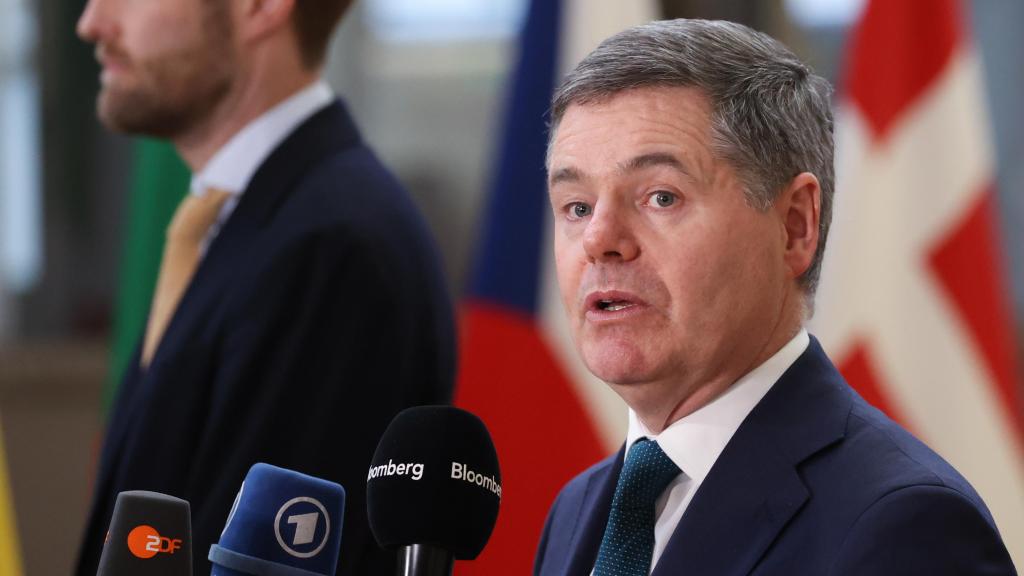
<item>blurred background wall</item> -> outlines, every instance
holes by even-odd
[[[93,112],[98,70],[90,47],[77,40],[73,27],[85,1],[0,0],[0,418],[25,574],[64,574],[70,570],[86,508],[103,419],[101,391],[108,378],[111,335],[118,292],[119,263],[126,250],[126,215],[135,146],[129,139],[109,134],[98,125]],[[359,0],[334,40],[326,74],[333,87],[348,100],[368,140],[411,191],[428,218],[440,245],[452,293],[457,299],[467,280],[500,122],[506,73],[513,57],[515,35],[527,3],[523,0]],[[1019,60],[1024,51],[1024,4],[1016,0],[976,0],[969,2],[972,28],[983,58],[998,156],[998,193],[1003,252],[1009,274],[1017,326],[1024,328],[1024,162],[1024,77]],[[861,3],[854,0],[663,0],[665,15],[734,19],[781,38],[833,82],[841,71],[845,38]]]

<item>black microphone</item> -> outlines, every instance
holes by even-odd
[[[208,558],[213,564],[211,576],[273,575],[304,576],[334,576],[339,555],[345,498],[345,490],[337,483],[263,463],[257,463],[251,467],[237,495],[218,543],[211,546]]]
[[[455,560],[475,559],[485,546],[492,532],[498,515],[502,489],[498,458],[491,438],[483,422],[473,414],[450,406],[422,406],[407,409],[397,415],[387,428],[377,447],[367,478],[367,505],[370,528],[382,549],[399,549],[399,576],[447,576],[451,574]]]
[[[187,501],[175,497],[149,491],[126,491],[118,494],[107,535],[98,565],[97,576],[192,576],[192,554],[190,509]]]

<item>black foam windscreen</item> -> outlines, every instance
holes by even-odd
[[[187,501],[163,494],[145,491],[126,491],[118,494],[107,536],[98,566],[97,576],[192,576],[192,569],[190,508]]]
[[[481,420],[471,413],[449,406],[423,406],[406,409],[396,416],[382,436],[368,472],[367,487],[368,520],[377,542],[386,550],[416,544],[433,546],[449,551],[459,560],[474,559],[486,545],[497,519],[501,497],[501,479],[497,455],[489,433]]]

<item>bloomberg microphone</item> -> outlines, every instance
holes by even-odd
[[[211,546],[208,558],[213,564],[211,576],[271,575],[290,576],[334,576],[340,547],[345,497],[345,491],[340,484],[259,462],[251,467],[237,495],[218,543]]]
[[[175,497],[148,491],[126,491],[118,494],[104,545],[98,565],[97,576],[192,576],[191,524],[189,502]]]
[[[468,560],[476,558],[486,545],[497,519],[501,497],[501,479],[497,455],[491,438],[483,422],[473,414],[450,406],[422,406],[406,409],[395,417],[380,440],[368,472],[367,487],[368,518],[371,530],[380,546],[388,550],[399,549],[399,576],[449,576],[452,572],[455,559]]]

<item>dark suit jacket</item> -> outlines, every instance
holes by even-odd
[[[696,576],[757,575],[947,575],[1016,574],[988,510],[973,489],[948,463],[857,395],[842,378],[813,338],[810,347],[786,372],[740,426],[691,501],[652,574],[656,576],[683,574]],[[587,576],[594,565],[623,459],[622,450],[569,482],[552,506],[536,558],[535,575]]]
[[[125,378],[109,424],[77,574],[94,576],[115,499],[120,491],[142,489],[178,496],[191,502],[196,574],[210,574],[207,552],[219,537],[234,498],[250,465],[262,461],[338,482],[348,491],[338,574],[393,574],[395,556],[379,551],[366,522],[365,478],[377,441],[393,416],[406,406],[449,402],[454,375],[454,334],[450,303],[430,236],[410,198],[364,144],[343,105],[337,101],[299,126],[261,165],[230,218],[209,247],[164,336],[148,370],[139,371],[137,356]]]

